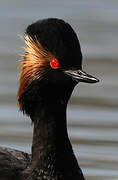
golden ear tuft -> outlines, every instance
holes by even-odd
[[[46,71],[50,69],[50,59],[53,59],[54,57],[51,53],[45,50],[42,46],[39,41],[35,36],[33,40],[29,35],[28,37],[27,33],[24,38],[25,40],[26,46],[24,47],[25,51],[25,54],[22,56],[24,57],[20,64],[20,69],[21,71],[19,81],[18,99],[20,109],[22,109],[22,105],[21,98],[23,94],[27,89],[31,83],[35,80],[39,79]]]

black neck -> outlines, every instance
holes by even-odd
[[[37,177],[41,179],[45,177],[50,180],[54,179],[55,180],[78,180],[78,177],[80,180],[84,180],[84,178],[81,171],[79,167],[76,159],[73,153],[72,147],[68,137],[66,121],[66,106],[68,105],[61,103],[61,100],[59,104],[59,102],[42,104],[42,105],[38,107],[37,105],[36,110],[36,111],[33,117],[31,117],[34,123],[34,132],[33,136],[32,153],[32,158],[31,165],[32,173],[29,175],[33,177],[33,178]]]
[[[34,178],[37,177],[44,180],[44,176],[50,180],[54,179],[55,180],[79,180],[77,179],[83,180],[84,179],[81,171],[79,167],[76,159],[73,153],[72,147],[68,137],[66,119],[66,112],[67,104],[74,87],[74,83],[73,85],[69,83],[65,86],[46,86],[47,88],[38,89],[39,87],[37,85],[30,89],[23,97],[25,110],[26,113],[29,114],[34,124],[32,151],[31,169],[32,173],[30,173],[30,177]],[[57,91],[57,94],[53,93]]]
[[[44,163],[44,159],[47,161],[47,156],[48,158],[49,154],[61,154],[65,153],[72,152],[72,148],[68,137],[66,121],[66,105],[60,102],[51,103],[53,104],[49,103],[43,104],[39,107],[35,108],[37,109],[33,117],[31,117],[34,123],[33,146],[32,144],[32,165],[35,166],[36,166],[42,162],[42,166],[43,164],[47,163],[48,166],[48,162],[47,162]]]

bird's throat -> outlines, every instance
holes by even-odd
[[[58,161],[58,157],[59,158],[65,154],[70,153],[72,153],[72,148],[68,137],[66,121],[66,105],[58,102],[57,103],[52,102],[54,103],[43,104],[37,108],[36,107],[36,112],[35,112],[33,117],[31,117],[34,123],[34,132],[33,136],[32,153],[32,167],[35,168],[44,169],[48,168],[48,167],[51,162],[52,166],[54,162],[53,161],[54,159]]]

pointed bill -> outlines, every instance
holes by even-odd
[[[71,77],[73,77],[71,78],[77,82],[93,83],[96,83],[100,81],[95,77],[89,74],[88,74],[82,70],[78,69],[80,70],[65,70],[64,73],[70,76]]]

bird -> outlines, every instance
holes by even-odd
[[[6,148],[0,148],[0,159],[4,165],[4,171],[0,163],[1,170],[0,171],[0,177],[6,180],[8,179],[31,180],[86,180],[75,156],[68,134],[66,113],[68,102],[75,87],[79,82],[90,83],[96,83],[100,81],[97,78],[83,71],[82,64],[82,54],[79,40],[74,30],[70,24],[59,18],[47,18],[45,19],[41,19],[29,25],[26,29],[24,35],[25,45],[24,49],[25,51],[20,64],[20,72],[18,96],[18,104],[21,111],[28,116],[29,116],[33,124],[33,130],[32,151],[31,155],[20,151]],[[12,159],[13,161],[12,165],[10,164]]]

